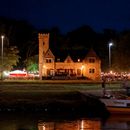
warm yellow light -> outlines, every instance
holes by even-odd
[[[81,130],[85,129],[84,128],[84,123],[82,119],[81,124]]]
[[[82,71],[84,69],[84,65],[82,65],[81,68]]]
[[[43,127],[43,130],[45,130],[45,126],[41,126]]]
[[[111,74],[114,72],[111,70],[110,73]]]
[[[45,64],[43,67],[44,68],[46,68]]]

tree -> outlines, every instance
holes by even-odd
[[[18,54],[19,52],[18,48],[15,46],[7,47],[7,46],[3,48],[3,65],[2,66],[3,70],[5,70],[9,71],[15,66],[16,66],[19,61],[19,57],[20,58]]]
[[[116,49],[112,52],[114,52],[114,60],[113,60],[114,62],[113,67],[117,67],[115,68],[119,70],[117,71],[129,71],[130,69],[130,58],[129,60],[130,54],[129,52],[130,48],[130,31],[126,31],[128,32],[123,33],[125,32],[122,32],[118,41],[117,40]]]
[[[34,55],[36,56],[29,57],[29,58],[25,60],[26,70],[28,71],[32,71],[30,72],[36,73],[38,70],[38,55]]]
[[[24,20],[17,20],[4,17],[0,17],[0,36],[4,34],[6,37],[6,39],[4,37],[4,40],[6,40],[8,39],[8,44],[9,42],[10,46],[17,46],[19,50],[19,54],[21,58],[20,63],[19,61],[18,67],[24,67],[23,62],[26,58],[31,56],[32,55],[36,54],[38,51],[38,45],[37,41],[38,35],[37,30],[28,22]],[[4,45],[5,47],[5,42]]]

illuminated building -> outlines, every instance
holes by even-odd
[[[44,77],[50,77],[56,79],[60,78],[67,79],[76,79],[82,77],[86,77],[86,79],[99,80],[101,77],[101,62],[99,58],[96,54],[94,50],[92,49],[87,53],[83,60],[82,60],[78,58],[77,61],[73,61],[73,60],[70,55],[66,56],[66,58],[62,61],[59,59],[54,55],[49,47],[49,35],[48,33],[46,34],[39,34],[39,70],[39,75],[41,80],[43,76]]]

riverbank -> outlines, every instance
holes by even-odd
[[[17,94],[18,95],[25,98],[26,94],[29,95],[34,96],[34,95],[38,97],[38,96],[42,97],[43,96],[44,98],[49,96],[49,94],[54,95],[55,93],[55,97],[57,94],[61,94],[62,95],[63,93],[78,92],[86,93],[96,95],[94,96],[101,95],[102,93],[102,86],[100,81],[96,82],[98,81],[93,82],[81,80],[44,80],[40,81],[34,80],[30,81],[32,80],[27,81],[25,80],[5,80],[1,82],[0,83],[0,92],[1,96],[5,95],[6,96],[2,98],[4,98],[10,94],[15,96],[15,98]],[[124,91],[121,86],[121,83],[119,82],[109,82],[105,84],[106,88],[106,91],[112,92],[115,91]]]
[[[80,81],[76,80],[76,82],[71,80],[67,81],[59,81],[55,80],[51,81],[52,80],[40,81],[20,81],[22,80],[16,81],[6,81],[8,80],[0,82],[0,105],[2,108],[0,107],[0,110],[3,109],[7,111],[11,111],[17,108],[17,110],[27,110],[27,111],[32,109],[38,110],[37,109],[46,111],[46,106],[48,110],[49,109],[54,107],[56,111],[62,106],[62,111],[67,108],[69,107],[69,111],[76,107],[76,113],[78,108],[80,111],[80,107],[84,107],[84,105],[89,102],[86,102],[88,98],[82,98],[85,93],[85,97],[87,93],[87,95],[92,96],[92,101],[95,97],[97,102],[98,99],[97,96],[102,94],[102,89],[101,82]],[[118,91],[122,90],[121,86],[119,82],[115,83],[116,82],[110,83],[111,82],[107,83],[106,82],[106,87],[107,91]],[[90,100],[91,110],[92,110],[98,107],[98,105],[93,106],[93,104],[97,104],[94,102],[92,105]],[[86,100],[84,103],[84,99]],[[97,110],[101,111],[100,109]]]

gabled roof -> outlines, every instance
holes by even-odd
[[[83,61],[85,62],[86,61],[90,58],[96,58],[97,60],[101,60],[100,59],[97,55],[95,51],[91,48],[90,50],[85,57]]]
[[[81,62],[88,59],[88,57],[96,57],[96,59],[100,59],[99,60],[101,59],[97,56],[96,52],[91,48],[89,51],[87,49],[81,50],[59,50],[57,51],[53,50],[53,47],[52,49],[54,53],[56,61],[58,59],[60,59],[61,62],[66,62],[64,61],[68,58],[65,57],[69,56],[70,56],[70,57],[73,62],[77,62],[78,60],[79,58]]]
[[[84,59],[85,60],[90,57],[94,57],[98,59],[99,59],[99,58],[94,50],[91,48],[89,52],[87,54]]]
[[[85,56],[88,57],[98,57],[95,51],[91,48],[87,55]]]
[[[64,62],[67,63],[73,63],[73,61],[69,55],[68,55]]]
[[[60,59],[61,62],[64,62],[67,56],[69,55],[71,58],[73,62],[77,62],[79,58],[81,62],[84,58],[86,54],[86,51],[74,50],[62,50],[54,51],[56,50],[53,51],[54,53],[56,61],[58,59]]]
[[[55,57],[50,49],[48,49],[48,50],[45,54],[45,58],[55,58]]]

